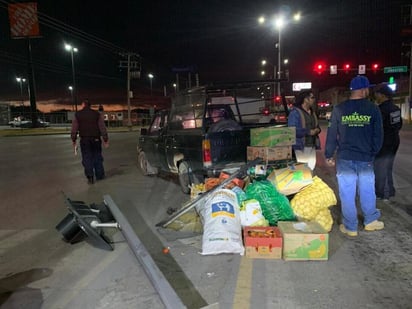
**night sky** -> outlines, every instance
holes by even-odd
[[[282,58],[289,58],[290,81],[311,81],[314,87],[321,90],[331,86],[347,86],[349,80],[356,72],[332,76],[327,72],[321,75],[315,74],[313,68],[315,62],[324,61],[327,65],[336,64],[340,67],[345,63],[350,63],[354,68],[363,63],[368,67],[375,62],[383,66],[407,65],[409,61],[402,53],[402,40],[400,36],[401,6],[410,2],[398,0],[350,0],[330,1],[318,0],[296,1],[185,1],[181,0],[167,1],[122,1],[112,2],[88,0],[89,1],[38,1],[41,38],[32,40],[32,51],[36,81],[36,90],[40,99],[56,97],[67,94],[67,86],[71,84],[71,63],[69,53],[62,48],[65,41],[79,47],[79,53],[74,56],[79,93],[86,96],[92,92],[126,88],[126,73],[118,68],[120,57],[118,52],[133,52],[139,54],[142,60],[142,78],[132,82],[132,88],[147,92],[149,87],[148,72],[154,73],[153,90],[162,93],[164,84],[169,88],[174,81],[173,68],[194,66],[199,75],[201,84],[217,81],[260,80],[260,59],[265,58],[277,64],[277,53],[275,47],[278,35],[277,30],[257,24],[257,18],[262,14],[269,17],[280,12],[288,13],[301,12],[302,18],[298,24],[288,24],[282,31]],[[27,55],[26,40],[10,40],[7,4],[12,1],[0,0],[0,99],[10,99],[20,93],[15,77],[27,75]],[[386,78],[383,74],[368,74],[373,82],[379,82]]]

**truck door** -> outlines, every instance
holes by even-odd
[[[165,110],[156,114],[150,126],[146,135],[140,137],[140,144],[142,147],[147,159],[153,167],[155,167],[163,169],[162,161],[165,161],[164,154],[158,149],[163,142],[163,138],[165,126],[167,122],[167,116],[168,114]]]

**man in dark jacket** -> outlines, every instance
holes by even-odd
[[[101,136],[106,149],[109,146],[107,130],[104,123],[103,115],[97,111],[91,109],[91,106],[88,100],[82,101],[82,109],[74,114],[75,116],[72,122],[71,137],[73,143],[73,147],[77,149],[76,139],[79,132],[80,140],[80,146],[82,157],[82,163],[84,168],[84,172],[88,180],[88,184],[93,184],[95,179],[100,180],[105,177],[105,173],[103,164],[103,160],[101,142]]]
[[[400,145],[399,131],[402,127],[402,121],[400,108],[393,103],[392,100],[393,93],[391,88],[386,84],[381,84],[374,90],[375,94],[375,98],[381,113],[383,122],[384,138],[382,147],[375,159],[374,165],[375,171],[375,191],[377,199],[387,201],[395,195],[395,189],[393,183],[393,177],[392,173],[395,156]]]
[[[380,230],[384,228],[384,223],[378,220],[381,215],[380,211],[376,208],[375,183],[374,167],[373,162],[382,145],[383,137],[382,120],[380,112],[376,104],[368,100],[370,83],[365,76],[358,76],[352,79],[350,86],[351,94],[349,99],[335,106],[333,110],[327,134],[325,149],[325,156],[328,166],[335,166],[334,154],[336,150],[336,170],[342,214],[342,223],[339,231],[349,236],[358,236],[358,220],[356,202],[356,194],[359,194],[360,207],[363,213],[364,230],[369,231]]]

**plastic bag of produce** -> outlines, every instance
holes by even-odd
[[[250,199],[252,200],[247,200],[243,201],[241,205],[240,212],[241,225],[244,226],[268,226],[269,224],[265,218],[264,217],[262,213],[261,207],[258,201],[254,199]]]
[[[236,193],[231,190],[225,189],[214,191],[202,207],[197,209],[201,215],[203,224],[202,251],[202,255],[214,255],[224,253],[237,253],[243,256],[244,250],[242,239],[239,209]]]
[[[318,177],[314,176],[312,184],[304,188],[293,197],[291,201],[291,206],[294,212],[299,219],[299,220],[316,221],[326,230],[329,232],[332,228],[333,220],[329,208],[337,203],[336,197],[332,189]]]
[[[256,199],[260,204],[262,211],[263,215],[269,222],[270,226],[278,225],[277,224],[278,221],[291,221],[295,220],[295,216],[287,197],[278,192],[271,182],[264,180],[261,180],[253,182],[246,187],[246,195],[248,199]]]

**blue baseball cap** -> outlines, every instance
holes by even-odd
[[[358,75],[351,80],[350,86],[350,90],[357,90],[371,87],[372,86],[369,82],[368,78],[367,77]]]

